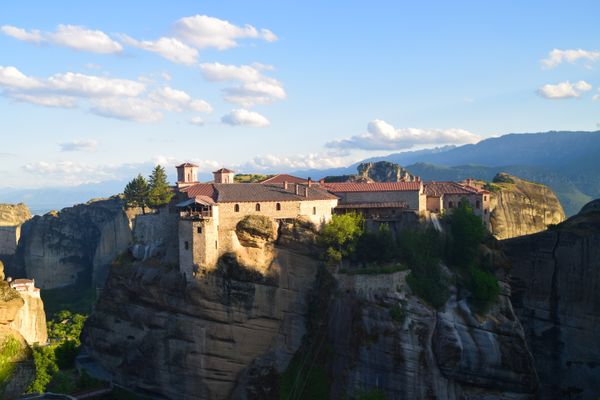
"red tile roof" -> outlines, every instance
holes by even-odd
[[[176,168],[189,167],[198,167],[198,165],[192,163],[186,162],[187,163],[183,163],[177,166],[176,167]]]
[[[289,184],[287,190],[283,189],[283,184],[264,184],[260,183],[228,184],[206,183],[200,183],[183,189],[180,191],[187,194],[188,198],[195,198],[198,196],[207,196],[211,198],[216,202],[244,202],[267,201],[287,201],[310,200],[330,200],[337,199],[337,197],[316,186],[308,187],[304,185]],[[298,186],[299,194],[296,196],[296,186]],[[308,192],[308,198],[304,194],[305,188]]]
[[[370,183],[360,182],[352,182],[324,183],[321,186],[333,193],[355,192],[373,192],[396,191],[419,191],[421,187],[421,182],[417,181],[418,182],[374,182]]]
[[[376,208],[409,208],[408,204],[405,202],[371,202],[367,203],[343,203],[339,204],[336,208],[343,209],[353,209]]]
[[[218,170],[213,172],[214,173],[233,173],[235,172],[226,168],[222,168]]]
[[[424,184],[426,196],[434,196],[438,197],[445,194],[460,195],[468,195],[481,193],[481,191],[477,189],[470,186],[463,185],[455,182],[428,182]]]
[[[306,184],[307,180],[307,179],[302,178],[294,176],[287,174],[277,174],[263,180],[259,183],[266,184],[281,184],[285,182],[291,183]]]

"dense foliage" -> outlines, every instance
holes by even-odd
[[[481,218],[475,215],[471,207],[467,201],[461,201],[458,207],[446,218],[450,229],[447,250],[447,261],[462,274],[462,283],[470,293],[470,302],[478,312],[486,312],[496,299],[500,290],[497,280],[493,274],[480,264],[478,259],[480,246],[488,234],[486,229],[482,222]]]
[[[16,338],[9,336],[3,339],[5,340],[0,345],[0,390],[3,386],[3,383],[8,381],[13,372],[17,362],[24,357],[24,347]]]
[[[73,313],[65,310],[57,313],[53,319],[48,322],[48,336],[51,344],[47,346],[33,346],[33,354],[36,372],[35,380],[31,384],[28,390],[30,392],[42,392],[46,391],[49,385],[64,390],[78,387],[81,383],[81,378],[73,376],[72,370],[75,365],[75,359],[78,353],[80,345],[80,336],[86,317],[80,314]]]
[[[169,185],[167,179],[167,174],[162,166],[158,165],[154,168],[148,180],[140,174],[129,182],[124,189],[124,198],[128,207],[141,207],[144,214],[146,207],[157,208],[162,207],[168,204],[174,194]]]
[[[341,263],[342,259],[355,254],[357,244],[364,231],[364,218],[361,214],[355,213],[347,213],[339,215],[333,215],[332,220],[324,226],[318,240],[325,249],[326,260],[332,264]]]
[[[174,194],[169,185],[167,179],[167,175],[164,168],[160,165],[156,165],[149,179],[149,184],[148,205],[151,207],[156,208],[164,206],[168,204]]]
[[[128,207],[141,207],[145,214],[145,209],[148,205],[149,187],[147,180],[140,174],[127,184],[124,190],[124,196],[126,203]]]
[[[411,266],[411,272],[407,277],[407,282],[415,294],[423,299],[436,308],[441,308],[446,302],[450,295],[448,278],[444,273],[440,265],[443,248],[441,239],[439,233],[432,228],[421,230],[407,230],[398,235],[398,243],[402,259],[406,264]]]

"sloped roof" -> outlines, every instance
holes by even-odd
[[[220,169],[219,169],[213,172],[214,173],[233,173],[235,172],[226,168],[222,168]]]
[[[419,191],[421,187],[421,182],[418,181],[414,182],[347,182],[325,183],[321,184],[322,187],[334,193],[357,192],[373,192],[396,191]]]
[[[269,184],[255,183],[233,184],[201,183],[185,188],[182,192],[186,193],[189,198],[195,198],[198,196],[207,196],[217,203],[222,202],[249,202],[272,201],[325,200],[330,200],[337,199],[337,197],[320,188],[314,186],[310,187],[303,185],[289,184],[287,190],[283,189],[283,184]],[[299,195],[295,194],[295,186],[299,186]],[[305,188],[308,192],[308,196],[304,195]]]
[[[176,168],[189,167],[194,167],[198,168],[198,165],[192,163],[186,162],[187,163],[183,163],[177,166],[176,167]]]
[[[260,183],[265,184],[281,184],[285,182],[291,183],[306,184],[307,179],[302,178],[294,176],[287,174],[276,174],[261,181]]]
[[[481,192],[477,189],[469,186],[464,185],[454,182],[426,182],[425,185],[425,191],[426,195],[431,196],[439,197],[445,194],[460,195],[466,195],[477,194]]]

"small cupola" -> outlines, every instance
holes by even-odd
[[[234,171],[224,168],[222,168],[218,170],[213,172],[214,179],[214,183],[228,184],[232,184],[235,183],[234,180]]]

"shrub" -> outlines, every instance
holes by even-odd
[[[356,400],[386,400],[386,396],[384,391],[380,389],[370,389],[370,390],[359,392],[355,397]]]
[[[33,345],[33,356],[36,374],[35,373],[35,378],[27,390],[28,393],[44,393],[48,384],[49,384],[53,377],[59,370],[53,348],[50,346],[41,347],[37,345]]]
[[[471,266],[469,269],[470,280],[469,289],[471,293],[470,303],[472,304],[477,312],[485,313],[495,301],[500,291],[499,285],[497,279],[492,273],[483,270],[475,266]]]
[[[355,253],[357,244],[364,231],[364,217],[360,214],[352,212],[339,215],[333,215],[332,220],[325,225],[320,233],[318,241],[325,249],[325,256],[327,261],[332,264],[340,263],[343,257],[351,256]]]
[[[407,314],[405,306],[405,301],[391,307],[389,312],[391,317],[393,321],[398,322],[401,324],[405,321]]]

